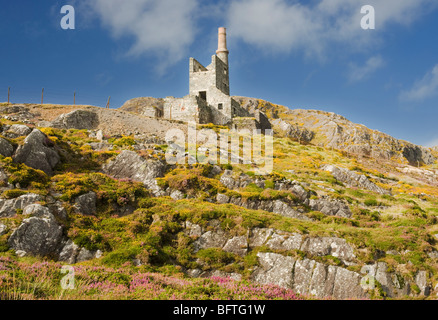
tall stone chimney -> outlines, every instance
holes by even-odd
[[[217,56],[227,65],[228,65],[228,56],[229,52],[227,48],[226,33],[226,28],[222,27],[220,27],[218,31],[218,48],[216,52]]]

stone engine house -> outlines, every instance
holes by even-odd
[[[218,35],[218,48],[215,55],[212,56],[211,64],[205,67],[194,58],[190,58],[189,71],[189,94],[182,98],[168,97],[164,99],[163,110],[159,114],[162,118],[170,120],[178,120],[186,122],[193,121],[200,124],[206,124],[210,123],[227,126],[234,129],[244,128],[255,129],[270,129],[269,121],[263,113],[259,112],[255,114],[251,114],[230,96],[229,69],[228,58],[229,52],[227,48],[226,33],[226,28],[219,28]]]

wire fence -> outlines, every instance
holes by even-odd
[[[34,88],[24,87],[8,87],[0,92],[0,102],[4,102],[12,104],[26,103],[41,104],[79,105],[92,105],[100,107],[110,108],[111,96],[107,97],[103,97],[100,95],[93,95],[88,92],[85,94],[79,91],[71,91],[55,89],[50,89],[42,88],[38,90]]]

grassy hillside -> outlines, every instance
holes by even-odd
[[[427,270],[433,287],[438,281],[438,263],[431,253],[437,249],[438,187],[420,173],[403,173],[398,163],[384,162],[370,158],[356,158],[344,152],[311,144],[303,145],[289,138],[279,135],[274,138],[274,172],[266,178],[264,189],[252,183],[238,190],[230,190],[219,181],[221,174],[212,175],[212,165],[178,165],[167,171],[164,177],[157,179],[159,187],[182,191],[184,198],[177,201],[167,196],[153,197],[142,183],[128,179],[116,179],[101,172],[102,165],[116,158],[122,150],[133,150],[145,159],[162,160],[167,146],[150,144],[139,151],[134,147],[140,143],[134,136],[105,137],[110,149],[95,151],[89,144],[101,142],[88,130],[41,128],[62,157],[52,176],[13,161],[11,157],[0,156],[0,166],[8,177],[1,184],[2,199],[14,199],[24,194],[35,193],[46,198],[41,204],[46,206],[48,197],[61,201],[68,212],[64,217],[56,217],[66,236],[79,246],[91,251],[101,250],[102,257],[76,264],[76,290],[62,290],[59,285],[63,275],[60,271],[62,264],[47,257],[20,257],[9,246],[7,240],[25,218],[18,209],[14,217],[1,218],[1,223],[8,227],[0,237],[0,299],[277,299],[312,298],[296,295],[292,291],[273,286],[262,286],[250,282],[252,272],[257,264],[257,252],[276,252],[299,259],[308,258],[330,265],[343,267],[358,273],[363,265],[378,262],[386,262],[389,270],[395,270],[407,279],[414,279],[419,270]],[[358,264],[348,266],[334,256],[317,256],[298,250],[284,252],[262,247],[250,250],[245,257],[218,249],[193,250],[196,237],[184,233],[184,225],[188,222],[209,228],[208,221],[219,220],[222,228],[234,236],[243,236],[252,228],[267,228],[298,233],[306,237],[340,237],[354,246]],[[297,201],[293,192],[274,190],[273,183],[284,179],[297,181],[315,196],[323,196],[344,200],[349,206],[353,214],[351,218],[328,216],[301,205],[304,213],[311,221],[293,219],[267,211],[246,209],[232,204],[218,204],[210,200],[221,194],[248,199]],[[349,187],[321,168],[325,164],[332,164],[366,176],[369,180],[385,190],[392,191],[389,196],[354,187]],[[97,195],[96,215],[82,215],[75,212],[75,199],[91,191]],[[208,279],[191,279],[182,271],[196,268],[205,271],[242,274],[241,282],[218,276]],[[221,166],[223,170],[231,168],[236,175],[243,174],[254,178],[254,168],[250,165]],[[24,137],[13,137],[1,136],[16,147],[23,144]],[[119,207],[129,207],[133,210],[127,215],[117,215]],[[2,126],[20,123],[2,118]],[[434,164],[421,169],[432,169]]]

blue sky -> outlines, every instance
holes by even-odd
[[[217,27],[227,26],[230,55],[230,94],[259,98],[293,108],[316,109],[338,113],[353,121],[411,142],[429,146],[438,144],[438,4],[436,0],[311,0],[307,1],[281,0],[81,0],[76,1],[30,0],[2,1],[0,16],[0,101],[7,101],[7,88],[11,86],[11,101],[18,103],[40,103],[41,89],[45,87],[45,103],[71,104],[76,90],[76,103],[103,106],[111,95],[111,107],[117,108],[129,99],[142,96],[163,97],[169,96],[182,97],[188,93],[188,58],[192,56],[207,66],[217,47]],[[376,20],[375,30],[363,30],[360,24],[363,17],[361,10],[362,5],[371,5],[375,8]],[[62,30],[60,23],[63,16],[60,12],[62,5],[72,5],[75,10],[75,30]]]

